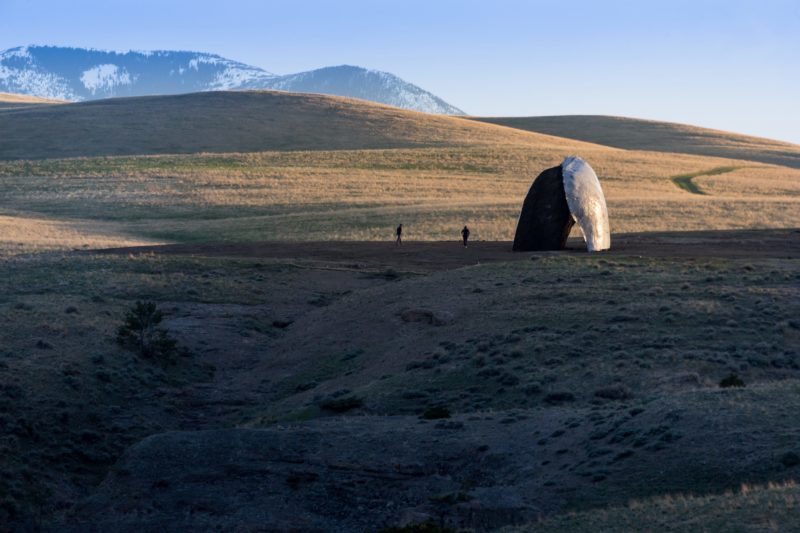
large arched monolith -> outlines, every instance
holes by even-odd
[[[513,246],[513,251],[527,251],[560,250],[564,248],[574,221],[567,202],[563,180],[562,167],[558,166],[543,171],[534,181],[529,190],[523,203],[515,235]]]

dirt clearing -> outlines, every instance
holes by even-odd
[[[241,257],[271,259],[293,259],[336,265],[340,268],[358,269],[383,267],[405,270],[433,271],[446,270],[485,263],[524,260],[537,256],[553,254],[586,254],[583,241],[572,238],[564,252],[511,252],[511,242],[499,241],[478,241],[465,248],[458,242],[408,242],[399,247],[391,242],[330,241],[326,242],[283,242],[279,241],[244,243],[206,244],[178,244],[105,249],[101,253],[124,254],[147,254],[192,255],[216,257]],[[612,236],[612,250],[600,254],[612,256],[635,256],[697,258],[777,258],[793,259],[800,257],[800,229],[781,229],[777,230],[758,230],[621,234]]]

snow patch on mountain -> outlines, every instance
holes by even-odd
[[[278,76],[259,68],[207,53],[162,50],[117,52],[105,50],[40,46],[13,48],[0,52],[0,91],[76,101],[119,96],[138,96],[158,94],[174,94],[218,90],[275,89],[298,92],[330,94],[367,100],[419,111],[441,114],[463,114],[463,112],[434,95],[389,73],[350,66],[327,67],[302,73]]]
[[[12,58],[31,59],[31,55],[27,46],[22,46],[24,47],[13,48],[5,51],[3,54],[5,57]]]
[[[47,98],[65,100],[78,100],[77,96],[64,81],[54,74],[15,69],[8,69],[0,64],[0,84],[3,92],[32,95]]]
[[[209,85],[208,90],[228,90],[241,88],[245,85],[262,79],[264,77],[247,70],[232,68],[227,68],[217,74]]]
[[[130,85],[132,82],[132,78],[129,72],[125,69],[113,64],[102,64],[83,71],[80,79],[86,89],[90,90],[93,95],[101,90],[113,94],[115,87],[122,85]]]
[[[56,74],[41,69],[36,62],[28,47],[16,47],[0,53],[0,91],[5,92],[31,95],[64,100],[73,100],[78,97],[66,81]]]
[[[271,88],[296,92],[307,92],[329,94],[363,99],[407,109],[437,114],[464,115],[463,111],[449,104],[433,94],[390,73],[353,66],[344,65],[326,68],[280,77],[270,84]]]

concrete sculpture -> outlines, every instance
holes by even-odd
[[[513,247],[514,251],[558,250],[564,248],[572,226],[577,222],[583,234],[589,252],[610,249],[610,229],[606,203],[599,180],[590,165],[580,158],[575,156],[566,158],[560,166],[545,170],[533,182],[524,201],[517,227]]]

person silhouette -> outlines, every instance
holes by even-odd
[[[398,245],[402,245],[402,234],[403,224],[401,223],[396,229],[396,239],[395,244]]]
[[[461,231],[461,234],[463,239],[463,243],[464,247],[467,247],[469,235],[470,235],[470,231],[468,227],[465,225]]]

